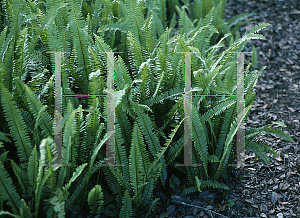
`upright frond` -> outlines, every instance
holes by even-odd
[[[27,132],[26,125],[16,104],[12,99],[8,91],[5,87],[2,86],[1,95],[1,100],[2,106],[4,110],[4,113],[11,131],[11,134],[15,142],[15,147],[16,145],[18,155],[21,161],[29,161],[30,154],[32,149],[30,139]]]

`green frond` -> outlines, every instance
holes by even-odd
[[[49,51],[54,51],[58,52],[63,51],[62,44],[59,37],[57,29],[57,26],[52,24],[46,27],[47,40],[49,49]],[[53,52],[52,55],[52,59],[53,63],[55,63],[54,58],[55,54]]]
[[[248,40],[253,39],[261,39],[265,38],[261,35],[255,33],[266,27],[271,24],[261,23],[263,24],[257,25],[253,28],[251,30],[249,33],[246,31],[245,35],[241,38],[235,41],[229,48],[225,50],[222,54],[214,63],[211,67],[212,67],[212,69],[216,68],[217,64],[222,65],[231,57],[232,57],[233,52],[238,51],[240,51]]]
[[[150,76],[151,72],[152,74],[150,67],[150,59],[148,59],[148,60],[144,62],[140,65],[138,75],[139,73],[139,79],[143,80],[142,81],[140,84],[140,101],[144,101],[147,97],[148,99],[150,95],[150,89],[151,89],[149,85],[151,83]]]
[[[91,189],[91,190],[88,195],[88,202],[90,210],[90,213],[94,214],[98,214],[99,213],[102,206],[104,202],[103,203],[103,198],[102,189],[100,185],[95,185],[95,187]]]
[[[148,99],[144,102],[141,102],[149,106],[149,107],[156,103],[162,103],[164,100],[169,99],[173,100],[173,98],[177,98],[175,97],[183,94],[183,92],[184,92],[182,87],[178,87],[171,89],[160,95],[154,96],[152,98]]]
[[[135,194],[138,192],[138,187],[143,184],[142,183],[143,179],[145,175],[145,172],[143,168],[143,164],[142,160],[140,147],[144,142],[138,125],[135,122],[133,129],[132,141],[130,154],[129,157],[129,168],[130,178],[131,184]]]
[[[12,180],[1,162],[0,165],[0,184],[1,182],[0,189],[0,193],[2,200],[7,201],[8,201],[7,204],[11,207],[13,212],[16,214],[20,214],[21,200],[21,199],[14,186],[12,182]]]
[[[21,87],[21,89],[25,92],[26,96],[26,101],[28,104],[30,111],[36,120],[40,111],[41,111],[41,120],[39,121],[41,125],[42,133],[43,136],[46,137],[52,136],[52,119],[50,115],[45,111],[41,110],[43,105],[42,104],[36,97],[32,92],[29,87],[22,82],[19,78],[15,78],[15,79],[17,86]]]
[[[66,213],[65,212],[65,207],[64,209],[65,202],[63,198],[63,193],[60,188],[57,188],[57,189],[55,193],[57,194],[50,199],[50,203],[52,204],[54,210],[57,215],[57,217],[61,217],[61,218],[65,217]]]
[[[208,152],[207,139],[205,135],[204,129],[204,125],[201,122],[199,118],[198,114],[195,109],[195,107],[193,107],[192,110],[192,136],[193,140],[195,143],[195,149],[197,152],[197,156],[199,156],[201,160],[201,163],[197,163],[202,165],[200,167],[202,176],[203,176],[207,177],[208,175],[207,168],[208,170]]]
[[[88,175],[89,178],[91,176],[92,168],[97,156],[99,151],[103,145],[108,139],[108,138],[112,137],[112,134],[114,133],[108,133],[110,134],[106,134],[99,144],[94,148],[93,153],[90,160],[89,165],[89,171],[87,175]]]
[[[218,73],[219,73],[219,71],[222,67],[222,65],[219,66],[213,69],[209,69],[209,71],[207,75],[204,79],[203,84],[201,87],[204,91],[204,94],[209,94],[210,87]]]
[[[71,26],[71,31],[73,35],[74,46],[75,50],[76,59],[78,64],[79,69],[84,72],[79,73],[83,76],[82,80],[83,82],[82,92],[87,93],[89,89],[88,88],[88,84],[89,74],[91,73],[90,64],[90,58],[88,52],[88,44],[89,46],[88,38],[91,36],[88,36],[85,26],[85,23],[83,19],[78,0],[68,0],[69,6],[71,10],[70,14],[71,20],[70,18]]]
[[[48,137],[48,138],[42,140],[41,144],[40,145],[40,153],[39,166],[37,179],[37,183],[35,191],[35,203],[34,201],[35,209],[35,217],[38,217],[38,214],[40,203],[42,197],[44,186],[47,180],[50,176],[52,172],[52,170],[46,170],[45,169],[46,151],[46,144],[53,144],[53,140],[52,139]]]
[[[197,186],[192,186],[194,187],[188,187],[190,188],[183,189],[182,194],[184,195],[188,195],[192,193],[194,193],[198,191],[197,188]]]
[[[74,95],[75,93],[71,90],[69,81],[67,72],[65,68],[63,68],[61,72],[62,82],[62,94],[67,95]],[[73,109],[74,108],[78,108],[79,106],[79,101],[77,97],[64,97],[66,98],[62,98],[62,113],[65,114],[67,105],[68,105],[69,100],[72,104]]]
[[[186,5],[182,5],[181,10],[180,9],[176,4],[176,9],[179,15],[179,25],[183,26],[182,27],[179,31],[179,34],[186,34],[187,38],[190,33],[189,33],[194,27],[194,25],[190,18],[187,15],[185,11],[185,9],[187,9]]]
[[[160,144],[159,139],[156,133],[153,133],[153,127],[152,122],[148,115],[144,114],[142,111],[141,106],[134,102],[134,105],[133,103],[135,113],[138,115],[136,119],[140,127],[148,145],[151,153],[154,158],[160,148]],[[161,180],[164,185],[164,183],[167,177],[166,167],[165,160],[163,157],[160,161],[161,161],[163,165],[163,169],[162,170],[163,172]]]
[[[28,161],[29,159],[32,148],[31,145],[26,128],[26,125],[24,121],[21,116],[20,110],[18,109],[16,104],[12,99],[8,91],[5,87],[2,86],[1,95],[1,101],[5,116],[8,122],[9,128],[10,126],[11,135],[15,142],[15,145],[17,149],[17,153],[21,161]]]
[[[184,136],[183,136],[178,140],[176,141],[174,145],[170,147],[169,152],[167,156],[167,165],[169,165],[180,153],[184,146]]]
[[[4,51],[4,47],[5,43],[4,45],[6,37],[8,28],[8,26],[6,26],[2,31],[0,35],[0,44],[2,45],[0,51],[0,56],[1,58]]]
[[[29,44],[28,47],[28,52],[31,53],[34,49],[34,48],[37,43],[39,39],[39,38],[46,27],[51,24],[52,21],[56,16],[59,10],[64,7],[68,5],[64,2],[62,3],[57,4],[51,8],[52,9],[47,12],[46,16],[42,15],[44,14],[40,14],[41,24],[38,28],[33,38]]]
[[[142,37],[142,34],[141,33],[144,21],[143,15],[144,16],[140,6],[139,3],[143,3],[136,0],[125,0],[124,2],[126,6],[127,14],[127,16],[126,16],[128,24],[130,28],[129,30],[133,33],[134,37],[139,40],[140,43],[143,43],[144,39],[140,38]]]
[[[221,171],[225,170],[226,169],[229,157],[233,143],[232,144],[233,137],[234,137],[242,122],[244,122],[244,120],[243,120],[245,115],[250,109],[250,107],[246,107],[248,108],[245,108],[245,113],[244,115],[238,123],[235,121],[234,120],[231,124],[229,133],[227,135],[224,147],[224,149],[222,157],[220,161],[220,163],[216,172],[214,176],[214,180],[217,181],[220,175]],[[236,124],[236,128],[235,126]]]
[[[270,164],[270,160],[265,151],[263,147],[262,146],[262,145],[261,141],[256,141],[258,142],[250,141],[252,142],[248,143],[246,148],[247,150],[251,150],[262,159],[264,163],[268,165]]]
[[[70,210],[72,205],[74,202],[82,192],[82,191],[87,184],[85,179],[84,181],[83,179],[83,181],[79,183],[79,184],[76,188],[74,192],[72,194],[66,201],[65,206],[65,210],[68,211]]]
[[[10,92],[12,89],[12,83],[13,69],[14,49],[14,44],[12,43],[10,43],[7,49],[7,53],[6,51],[5,56],[3,63],[3,68],[2,68],[4,72],[2,72],[3,86],[7,88]]]
[[[256,15],[256,13],[242,13],[240,14],[239,14],[233,17],[228,20],[228,27],[230,28],[236,25],[241,22],[241,21],[246,19],[251,16]]]
[[[28,37],[27,28],[25,27],[21,32],[21,33],[18,40],[17,39],[15,51],[17,55],[15,62],[13,76],[21,78],[24,72],[24,68],[23,66],[25,62],[26,62],[28,58],[27,48],[28,41],[27,43]]]
[[[92,99],[89,99],[91,103],[89,112],[86,117],[85,128],[85,140],[86,144],[85,148],[87,151],[91,151],[94,147],[95,140],[97,135],[97,131],[98,131],[100,125],[99,121],[100,112],[98,108],[98,98],[93,97]]]
[[[140,128],[141,128],[141,131],[145,137],[147,143],[151,152],[151,153],[154,158],[160,148],[160,145],[159,140],[156,134],[154,133],[153,132],[153,128],[152,123],[148,115],[144,114],[142,110],[138,104],[134,102],[133,107],[134,105],[134,111],[137,115],[137,118],[136,118]]]
[[[130,60],[129,60],[132,66],[132,70],[134,71],[134,79],[138,79],[137,74],[139,70],[139,68],[144,61],[146,61],[143,53],[141,44],[134,35],[130,32],[128,34],[127,40],[128,39],[130,55]]]
[[[0,156],[0,160],[2,163],[2,165],[5,161],[7,157],[7,155],[9,152],[10,151],[7,151],[3,152]],[[4,148],[4,146],[2,142],[0,142],[0,148]]]
[[[206,26],[210,28],[204,28],[200,30],[202,31],[198,34],[197,35],[194,41],[193,46],[198,48],[202,58],[206,58],[206,51],[210,45],[210,39],[213,34],[214,33],[218,33],[218,31],[211,25],[213,18],[213,14],[214,8],[212,8],[209,13],[205,16],[205,18],[201,24],[202,28]]]
[[[150,177],[151,179],[148,180],[146,186],[145,184],[144,190],[142,196],[140,200],[140,204],[138,205],[142,205],[146,202],[150,201],[153,191],[154,188],[156,184],[158,178],[161,173],[160,172],[162,164],[161,163],[158,165],[159,167],[158,169],[156,165],[156,168],[152,173]]]
[[[124,190],[121,185],[117,179],[114,175],[112,171],[106,167],[103,168],[104,174],[106,178],[107,183],[114,196],[116,201],[120,204],[122,201],[123,190]]]
[[[153,20],[152,10],[151,13],[150,17],[149,15],[148,17],[145,21],[143,28],[145,35],[145,40],[146,38],[145,45],[145,49],[146,49],[148,54],[151,54],[154,48],[154,39],[153,24],[154,18]],[[146,58],[150,58],[150,56],[149,56]]]
[[[195,175],[196,184],[197,184],[196,188],[198,188],[198,191],[201,192],[203,191],[200,189],[207,187],[220,188],[228,190],[230,188],[226,185],[218,182],[217,181],[205,180],[200,179],[196,176]],[[193,186],[192,188],[194,188]]]
[[[29,159],[28,166],[27,175],[29,183],[29,189],[30,191],[34,191],[36,189],[36,185],[38,172],[38,165],[37,152],[36,147],[35,145],[32,151],[31,155]]]
[[[21,204],[20,213],[21,217],[27,218],[31,218],[32,216],[31,212],[29,208],[24,199],[21,199]]]
[[[117,122],[119,126],[121,131],[115,133],[117,134],[121,133],[122,137],[120,137],[124,140],[124,144],[126,149],[127,154],[129,154],[129,148],[131,144],[131,136],[132,132],[131,125],[126,114],[122,111],[121,107],[117,107],[116,109],[115,107],[115,112],[116,122]]]
[[[3,141],[10,143],[11,143],[11,140],[6,136],[8,135],[9,137],[9,134],[5,134],[5,133],[0,131],[0,140]]]
[[[267,67],[263,66],[258,72],[257,70],[252,73],[253,74],[246,75],[245,82],[245,91],[253,90],[253,87],[255,87],[258,80],[258,77],[261,75],[262,71]]]
[[[110,166],[110,170],[113,175],[114,175],[114,179],[116,179],[122,187],[132,195],[134,194],[133,189],[132,191],[132,186],[130,184],[130,178],[129,167],[127,166],[128,172],[125,174],[129,176],[125,178],[125,176],[124,174],[122,175],[121,169],[120,169],[116,166],[117,167]],[[121,198],[122,193],[118,193],[118,194]],[[125,166],[124,164],[123,168]],[[124,170],[122,171],[124,172]]]
[[[10,160],[12,168],[18,180],[18,183],[23,191],[25,192],[27,190],[28,186],[27,187],[27,183],[26,179],[27,181],[26,175],[23,169],[18,166],[14,161],[14,160],[10,159],[12,160]]]
[[[157,198],[153,200],[150,205],[146,215],[147,216],[152,212],[156,204],[160,199],[161,198]]]
[[[0,211],[0,215],[7,215],[17,218],[21,218],[21,216],[15,215],[7,211]]]
[[[223,82],[224,88],[226,90],[231,94],[236,86],[237,84],[236,80],[237,74],[237,68],[236,63],[232,62],[229,62],[223,67],[229,70],[225,74]]]
[[[221,158],[222,151],[224,147],[225,142],[227,134],[228,134],[229,126],[229,125],[231,122],[236,116],[235,111],[235,107],[231,106],[225,113],[225,115],[221,129],[219,139],[218,137],[218,142],[216,150],[216,154],[219,159]]]
[[[270,127],[274,125],[278,125],[282,127],[286,127],[286,126],[283,122],[277,121],[273,123],[266,126],[265,126],[258,128],[254,128],[245,131],[245,137],[246,139],[251,141],[252,140],[258,136],[263,133],[267,133],[275,135],[288,141],[293,142],[294,142],[292,138],[285,133],[279,129],[271,129]]]
[[[131,218],[132,216],[132,200],[127,190],[126,189],[123,200],[122,201],[123,204],[121,209],[119,217],[122,218],[122,217],[126,217]]]
[[[63,188],[64,191],[66,191],[70,188],[71,184],[75,181],[77,177],[79,177],[83,170],[87,165],[89,163],[84,163],[82,164],[76,168],[76,169],[73,173],[72,177],[68,182]]]
[[[116,62],[115,66],[116,76],[116,82],[118,85],[118,78],[123,79],[123,83],[121,80],[119,83],[121,85],[117,86],[119,87],[119,90],[124,89],[126,85],[131,85],[132,83],[132,78],[131,78],[127,68],[122,58],[119,56],[117,61]],[[123,73],[120,75],[121,71]]]
[[[112,51],[112,50],[106,43],[103,39],[103,38],[95,34],[94,33],[95,41],[95,48],[99,49],[98,50],[100,56],[104,58],[104,59],[107,64],[107,54],[103,53],[106,52]]]

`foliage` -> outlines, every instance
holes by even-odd
[[[224,5],[224,0],[216,8],[205,6],[197,23],[191,20],[183,9],[192,5],[176,9],[180,16],[178,34],[171,36],[171,29],[166,26],[164,9],[166,1],[106,0],[81,1],[69,0],[62,2],[57,0],[37,1],[16,0],[3,2],[0,9],[5,12],[2,20],[0,58],[0,108],[1,126],[0,187],[1,213],[17,217],[68,217],[78,203],[81,209],[89,208],[90,215],[100,216],[102,206],[106,206],[104,213],[113,217],[120,210],[119,217],[129,217],[150,214],[158,200],[152,198],[153,190],[158,181],[165,189],[167,184],[181,189],[186,194],[208,187],[219,188],[228,188],[221,180],[226,177],[228,163],[233,163],[234,145],[233,137],[241,123],[236,123],[236,99],[226,96],[209,99],[202,96],[193,98],[192,117],[193,146],[192,155],[194,164],[202,164],[198,167],[185,166],[176,168],[187,175],[189,188],[172,177],[172,182],[167,183],[169,164],[183,163],[184,129],[182,124],[184,120],[184,54],[178,52],[197,52],[192,54],[192,69],[193,95],[236,95],[236,57],[233,52],[241,51],[248,40],[264,38],[258,32],[269,25],[265,24],[257,25],[240,38],[230,39],[228,48],[220,53],[225,41],[230,35],[229,31],[211,47],[213,36],[219,32],[214,19]],[[105,158],[105,151],[102,147],[113,133],[106,133],[107,119],[106,98],[97,97],[81,99],[76,97],[64,97],[62,103],[62,163],[71,165],[55,165],[58,145],[53,142],[54,102],[53,98],[55,55],[49,51],[67,52],[61,60],[62,84],[62,94],[69,95],[88,93],[102,96],[109,91],[105,88],[107,80],[106,74],[107,58],[105,51],[123,51],[115,60],[115,161],[122,166],[101,166]],[[279,130],[266,127],[246,131],[246,148],[255,151],[265,162],[269,162],[264,151],[273,152],[272,148],[255,139],[262,133],[270,133],[292,141],[288,135]],[[245,98],[246,117],[249,112],[255,97],[253,89],[259,75],[263,70],[248,72],[248,66],[245,78],[246,93]],[[105,178],[99,181],[96,172]],[[232,27],[239,22],[232,21]],[[16,148],[17,156],[13,153]]]

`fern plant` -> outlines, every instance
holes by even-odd
[[[0,38],[2,46],[0,50],[0,96],[1,102],[0,115],[3,122],[0,133],[1,144],[0,187],[1,202],[5,202],[0,213],[18,217],[61,217],[68,216],[78,205],[81,210],[88,208],[91,215],[100,216],[101,206],[106,206],[104,212],[108,215],[116,214],[113,208],[119,211],[118,217],[149,215],[159,199],[152,196],[155,185],[159,183],[166,189],[169,165],[183,162],[184,131],[182,123],[184,119],[183,97],[184,91],[184,54],[178,52],[195,52],[192,56],[192,71],[193,93],[201,95],[236,94],[236,58],[232,53],[242,51],[244,45],[251,39],[260,39],[264,37],[257,33],[269,24],[258,24],[242,37],[231,40],[227,49],[220,53],[220,47],[224,46],[224,40],[231,36],[228,32],[212,46],[213,36],[220,33],[214,25],[214,17],[222,5],[203,12],[202,19],[192,22],[182,8],[176,7],[180,17],[179,23],[183,25],[178,35],[171,35],[172,29],[166,26],[164,9],[166,1],[104,0],[85,1],[69,0],[62,2],[57,0],[36,2],[32,1],[17,0],[6,4],[6,19],[11,23],[1,31]],[[231,163],[230,157],[233,153],[233,138],[240,124],[235,121],[236,100],[230,97],[209,99],[196,96],[193,100],[192,118],[194,147],[192,151],[193,163],[202,165],[198,167],[176,167],[188,176],[188,184],[180,186],[181,191],[186,194],[208,187],[228,188],[220,178],[226,178],[227,163]],[[56,146],[53,140],[53,124],[55,55],[48,51],[59,51],[66,52],[61,61],[62,94],[69,95],[88,93],[98,95],[107,94],[106,81],[107,51],[122,51],[123,53],[114,58],[115,68],[115,157],[116,163],[124,166],[100,166],[104,161],[106,153],[102,147],[110,136],[106,134],[107,118],[107,99],[98,97],[81,99],[76,97],[65,97],[62,101],[62,163],[71,166],[51,166],[55,161]],[[265,127],[246,131],[246,149],[252,149],[266,161],[265,151],[272,152],[270,147],[256,140],[258,135],[264,132],[278,135],[287,140],[293,140],[281,131]],[[246,72],[246,117],[256,97],[252,90],[259,75],[263,69],[248,73],[249,66]],[[104,176],[99,182],[96,172]],[[14,147],[17,151],[17,155],[12,154]],[[170,24],[174,25],[174,18]]]

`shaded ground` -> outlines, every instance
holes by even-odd
[[[295,143],[291,143],[268,135],[264,137],[273,147],[276,151],[279,157],[274,159],[269,166],[263,166],[255,163],[254,167],[247,167],[243,170],[236,173],[239,180],[235,186],[234,193],[239,200],[233,208],[227,212],[230,217],[300,217],[300,197],[299,193],[300,179],[299,175],[300,149],[299,141],[300,135],[300,124],[299,120],[300,104],[300,68],[299,64],[300,46],[300,1],[282,1],[278,0],[266,1],[261,0],[259,1],[228,1],[227,17],[231,17],[237,14],[248,12],[253,12],[257,13],[255,21],[251,21],[243,28],[241,28],[241,33],[244,33],[246,29],[250,30],[250,27],[259,23],[266,22],[271,24],[267,30],[263,30],[263,34],[267,40],[252,40],[244,50],[250,52],[252,43],[256,48],[258,55],[258,69],[265,65],[266,68],[258,81],[256,88],[257,95],[255,103],[250,115],[246,122],[246,127],[257,127],[271,123],[275,121],[283,121],[287,126],[284,130],[294,139]],[[254,158],[249,154],[248,162],[252,163]]]
[[[291,143],[269,135],[263,137],[276,151],[279,157],[271,159],[271,163],[268,167],[260,163],[255,163],[254,153],[247,152],[246,163],[255,165],[237,170],[228,182],[229,186],[234,188],[228,198],[236,203],[228,208],[228,202],[222,200],[222,194],[215,191],[205,192],[188,196],[185,202],[191,205],[185,205],[172,202],[168,208],[156,207],[156,214],[169,213],[171,217],[183,217],[187,218],[200,217],[222,217],[221,214],[227,217],[300,217],[300,193],[299,189],[300,183],[300,147],[299,143],[300,133],[300,68],[299,64],[300,46],[300,2],[291,0],[286,1],[278,0],[267,1],[263,0],[227,0],[226,16],[227,20],[235,15],[254,12],[258,14],[252,18],[257,19],[246,24],[239,30],[241,35],[251,27],[260,23],[271,23],[269,27],[260,33],[265,36],[266,40],[253,40],[245,47],[243,51],[251,52],[251,45],[255,46],[258,56],[257,70],[266,65],[266,68],[258,81],[256,88],[257,95],[254,105],[246,122],[246,128],[263,126],[278,121],[282,121],[288,126],[284,130],[292,137],[295,143]],[[157,192],[157,197],[161,197],[165,203],[170,199]],[[203,207],[218,213],[218,214],[203,209]],[[246,60],[250,60],[250,55],[246,55]]]

